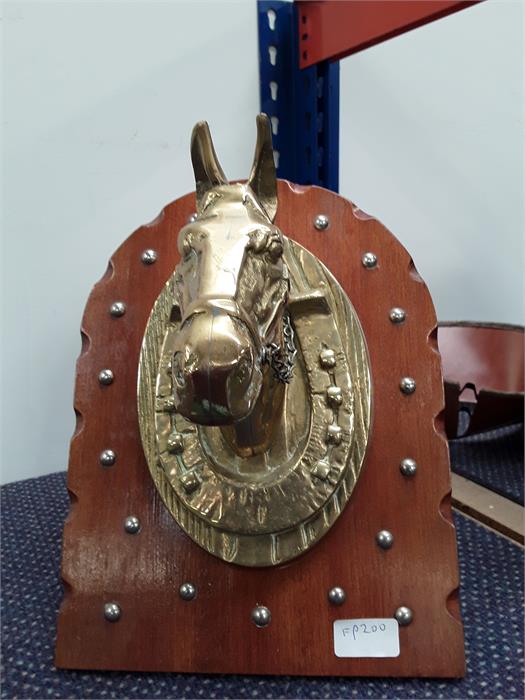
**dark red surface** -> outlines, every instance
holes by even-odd
[[[438,332],[438,341],[443,361],[443,374],[446,381],[458,383],[462,389],[468,384],[475,386],[477,392],[482,390],[514,394],[523,393],[525,377],[524,368],[524,328],[489,324],[465,324],[440,325]]]
[[[325,60],[337,60],[455,12],[476,4],[479,0],[340,0],[298,0],[299,66],[305,68]]]
[[[459,406],[461,401],[471,403],[471,419],[466,434],[483,431],[502,425],[523,420],[524,366],[524,328],[514,326],[490,324],[459,323],[455,324],[441,324],[438,331],[439,348],[442,356],[446,398],[446,431],[449,439],[457,436]]]

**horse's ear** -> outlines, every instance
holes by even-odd
[[[214,148],[208,124],[204,120],[196,124],[192,132],[191,145],[191,155],[196,184],[197,213],[200,213],[205,203],[206,195],[211,188],[229,183],[217,158]]]
[[[257,116],[257,138],[254,159],[248,182],[256,197],[271,221],[273,221],[275,217],[277,209],[277,187],[276,172],[272,145],[271,124],[269,117],[262,113]]]

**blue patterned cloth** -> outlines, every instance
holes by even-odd
[[[450,441],[450,450],[453,471],[458,474],[524,506],[524,465],[523,461],[524,433],[524,427],[521,423],[503,428]]]
[[[456,515],[462,586],[461,603],[466,636],[467,677],[459,681],[425,680],[218,676],[105,672],[83,672],[56,670],[53,665],[56,617],[62,594],[59,572],[62,529],[68,506],[64,473],[60,473],[3,486],[1,492],[2,516],[2,545],[1,556],[2,578],[2,698],[305,698],[463,698],[520,699],[524,697],[523,664],[523,549],[462,515]]]

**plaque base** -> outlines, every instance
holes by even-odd
[[[137,230],[115,253],[106,272],[89,297],[82,324],[82,351],[78,361],[75,400],[77,426],[71,445],[68,481],[72,506],[65,526],[62,573],[66,591],[59,615],[56,662],[62,668],[257,674],[456,677],[464,674],[463,634],[458,604],[458,570],[454,528],[451,520],[449,457],[443,429],[443,384],[436,338],[436,318],[431,299],[407,252],[386,228],[334,192],[279,181],[277,225],[288,236],[314,253],[343,286],[358,314],[368,346],[373,384],[373,426],[365,463],[349,503],[328,533],[309,552],[279,567],[253,569],[227,564],[195,545],[170,516],[155,488],[141,448],[136,402],[138,360],[144,330],[154,302],[178,261],[177,234],[194,210],[194,195],[187,195],[167,206],[154,222]],[[401,606],[411,609],[412,621],[399,629],[399,657],[340,658],[334,653],[333,622],[340,619],[392,618]],[[265,606],[271,611],[271,623],[259,629],[250,618],[255,606]],[[383,550],[375,540],[381,529],[393,534],[393,546]],[[346,591],[345,603],[335,606],[327,595],[337,585]],[[112,623],[103,616],[106,603],[117,603],[121,615]],[[184,601],[178,591],[183,582],[195,585],[196,597]],[[406,376],[415,380],[416,391],[407,395],[399,387]],[[320,213],[329,217],[330,227],[320,232],[313,224]],[[129,515],[139,519],[140,530],[127,533],[124,524]],[[97,377],[103,368],[113,371],[113,382],[103,385]],[[399,468],[406,457],[417,462],[415,475]],[[110,306],[119,300],[126,304],[123,316],[111,315]],[[405,310],[405,320],[397,324],[390,319],[393,307]],[[105,466],[99,461],[105,449],[114,452],[114,462]]]

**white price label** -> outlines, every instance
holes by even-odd
[[[377,619],[373,618],[365,619],[335,620],[333,626],[335,655],[339,657],[350,657],[354,658],[363,657],[396,657],[400,655],[399,636],[399,626],[396,618]]]

